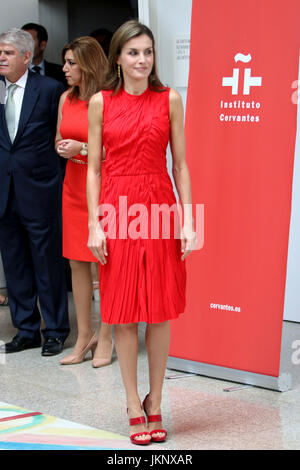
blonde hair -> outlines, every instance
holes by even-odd
[[[102,48],[96,39],[88,36],[82,36],[65,45],[62,51],[62,56],[63,64],[65,61],[65,55],[68,50],[72,51],[75,59],[81,70],[84,99],[89,100],[93,94],[101,90],[105,77],[107,66],[107,59]],[[77,98],[79,97],[79,86],[73,86],[69,94],[70,99]]]
[[[102,89],[112,90],[116,93],[123,85],[123,78],[122,71],[118,77],[118,69],[117,60],[125,44],[130,40],[134,38],[145,34],[151,39],[153,48],[154,61],[152,70],[148,78],[149,86],[152,90],[160,92],[166,90],[166,87],[163,85],[158,77],[155,56],[155,40],[152,31],[146,26],[135,20],[130,20],[121,25],[113,35],[110,46],[108,60],[108,66],[106,79]]]

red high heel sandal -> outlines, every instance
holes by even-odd
[[[150,433],[146,431],[142,431],[142,432],[135,433],[129,436],[132,443],[139,445],[146,445],[150,443],[151,441],[151,437]],[[135,418],[130,418],[129,421],[130,426],[132,426],[140,424],[145,424],[146,422],[144,415],[139,417]],[[149,436],[149,438],[147,439],[136,439],[137,437],[144,436]]]
[[[153,442],[162,442],[166,440],[167,435],[167,431],[164,429],[155,429],[149,432],[149,433]],[[149,393],[145,398],[143,402],[143,408],[145,413],[147,417],[148,423],[157,422],[161,422],[162,418],[161,414],[155,415],[148,415],[146,411],[146,406],[145,406]],[[157,433],[161,433],[165,435],[163,436],[159,437],[155,437],[152,435]]]

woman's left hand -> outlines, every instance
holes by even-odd
[[[57,143],[57,153],[62,157],[68,159],[73,157],[79,154],[82,148],[82,142],[77,141],[72,139],[63,139]]]
[[[196,233],[193,229],[194,228],[184,226],[182,229],[181,234],[181,249],[182,255],[181,259],[183,260],[192,252],[195,247],[197,242]]]

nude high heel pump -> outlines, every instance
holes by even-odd
[[[106,358],[101,358],[93,357],[92,364],[92,365],[94,368],[98,368],[106,366],[111,364],[112,360],[112,356],[114,348],[114,341],[112,341],[110,356]]]
[[[84,361],[85,357],[90,350],[93,358],[97,343],[97,337],[95,332],[89,342],[83,350],[78,354],[77,355],[71,354],[62,359],[60,362],[61,365],[69,365],[82,363]]]

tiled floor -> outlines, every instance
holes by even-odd
[[[169,433],[169,438],[162,446],[166,449],[300,449],[300,364],[293,364],[292,359],[293,350],[292,345],[294,340],[300,340],[300,324],[284,322],[281,370],[292,374],[293,382],[292,390],[282,393],[254,387],[250,387],[230,392],[224,392],[224,387],[233,387],[237,384],[200,376],[190,375],[184,378],[166,379],[162,407],[165,425]],[[128,429],[125,400],[118,363],[116,357],[111,365],[102,369],[93,369],[90,359],[79,365],[67,366],[59,366],[59,359],[72,347],[76,334],[74,306],[70,295],[70,317],[72,325],[72,332],[65,345],[64,353],[60,356],[41,357],[40,348],[0,357],[0,402],[13,405],[100,430],[110,431],[121,438],[127,436]],[[140,330],[140,351],[139,362],[140,392],[142,398],[147,392],[147,362],[145,350],[143,346],[143,326]],[[0,308],[0,341],[9,341],[15,333],[10,321],[9,308]],[[99,304],[95,302],[93,318],[95,329],[99,328],[98,312]],[[167,371],[167,375],[183,375],[179,372]],[[137,448],[131,445],[128,440],[128,448]]]

